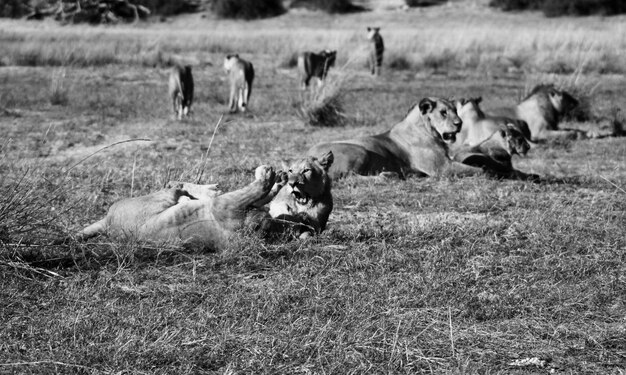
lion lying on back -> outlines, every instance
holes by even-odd
[[[215,185],[201,185],[178,183],[173,187],[140,197],[124,199],[112,205],[105,218],[85,228],[76,236],[80,239],[85,239],[101,234],[116,238],[130,237],[140,241],[157,242],[180,242],[189,247],[218,250],[224,247],[233,233],[253,220],[252,227],[266,234],[283,232],[290,227],[294,227],[300,237],[306,237],[324,230],[332,207],[331,185],[327,172],[334,158],[331,152],[318,159],[311,157],[296,163],[289,173],[276,174],[270,166],[259,166],[255,172],[255,180],[244,188],[223,194],[216,190]],[[262,206],[269,202],[269,211]]]

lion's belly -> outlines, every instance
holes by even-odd
[[[112,206],[107,219],[107,231],[109,236],[116,238],[133,238],[137,240],[158,243],[181,243],[204,248],[217,249],[222,245],[231,232],[227,228],[233,223],[223,223],[216,220],[212,212],[212,200],[193,200],[176,203],[169,197],[173,197],[170,189],[146,196],[127,200],[121,204]]]

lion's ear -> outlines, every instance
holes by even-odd
[[[328,171],[334,160],[334,156],[331,150],[329,152],[320,157],[319,160],[320,165],[324,168],[325,171]]]
[[[432,111],[435,107],[436,103],[428,98],[423,98],[419,103],[419,107],[422,114],[425,114]]]

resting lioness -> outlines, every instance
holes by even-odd
[[[270,192],[275,184],[275,173],[272,167],[260,166],[255,170],[255,180],[244,188],[223,194],[215,191],[210,186],[193,192],[196,196],[185,190],[177,188],[165,189],[148,195],[121,200],[111,206],[105,218],[85,228],[77,234],[77,239],[86,239],[102,233],[115,238],[129,237],[142,241],[161,243],[166,242],[181,242],[185,245],[198,248],[217,250],[225,246],[234,231],[243,227],[246,217],[255,210],[255,204],[265,198]],[[258,216],[260,228],[270,228],[271,224],[266,223],[271,218],[264,211]]]
[[[294,162],[288,171],[288,182],[269,203],[269,214],[276,221],[285,221],[291,225],[297,222],[297,229],[301,239],[319,233],[324,230],[333,207],[333,201],[331,191],[331,180],[327,173],[334,160],[333,153],[329,152],[319,158],[309,157]]]
[[[448,154],[448,145],[454,142],[462,124],[452,103],[441,98],[424,98],[418,104],[413,106],[403,120],[384,133],[351,140],[321,143],[314,146],[308,151],[308,155],[317,155],[330,150],[334,153],[335,160],[328,172],[332,179],[343,177],[349,174],[368,175],[376,175],[382,172],[394,172],[401,176],[411,173],[428,176],[447,174],[469,175],[481,173],[481,169],[473,167],[451,160]]]
[[[506,128],[498,130],[493,133],[486,139],[479,144],[471,146],[467,145],[463,145],[452,152],[453,160],[477,167],[483,168],[492,173],[500,177],[523,179],[538,179],[539,176],[522,172],[514,169],[512,163],[512,156],[516,154],[523,156],[527,153],[530,147],[524,136],[511,123]]]
[[[485,168],[495,172],[501,176],[517,178],[527,178],[528,176],[521,172],[514,170],[511,161],[513,155],[517,154],[523,156],[528,152],[530,146],[520,128],[527,130],[525,122],[521,120],[517,121],[503,117],[488,117],[481,109],[479,104],[483,98],[460,99],[456,101],[457,112],[463,121],[463,129],[458,133],[457,141],[450,148],[450,152],[454,160],[470,165]]]
[[[568,93],[564,91],[556,89],[553,85],[538,85],[532,89],[530,93],[514,108],[503,108],[494,110],[496,114],[514,117],[523,120],[528,124],[531,135],[531,141],[536,142],[550,140],[558,140],[583,138],[586,137],[585,133],[577,130],[569,129],[558,129],[558,124],[563,116],[578,105],[578,100]]]
[[[468,99],[462,98],[455,101],[457,112],[463,122],[463,126],[457,137],[457,142],[452,146],[461,145],[475,146],[486,140],[495,132],[499,130],[505,130],[509,127],[513,127],[527,139],[530,140],[531,136],[530,131],[526,122],[522,120],[503,116],[493,116],[485,114],[479,105],[482,101],[482,97],[477,97]]]

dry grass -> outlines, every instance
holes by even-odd
[[[242,25],[233,21],[192,19],[169,25],[148,26],[143,28],[121,26],[113,31],[83,26],[68,28],[47,24],[43,26],[6,21],[0,31],[0,53],[4,65],[23,65],[27,66],[56,65],[100,66],[113,63],[147,65],[168,64],[173,55],[184,54],[194,61],[213,61],[214,54],[222,55],[231,52],[244,53],[261,50],[273,56],[290,56],[301,49],[316,50],[327,48],[339,50],[338,63],[365,58],[362,49],[366,43],[364,31],[358,27],[351,29],[320,29],[316,26],[327,21],[321,13],[303,16],[296,15],[280,17],[276,20],[255,21]],[[387,53],[403,56],[408,61],[421,62],[427,68],[499,68],[510,68],[549,73],[572,73],[583,64],[585,72],[612,73],[624,73],[621,56],[626,52],[626,34],[621,17],[599,18],[554,19],[548,22],[536,13],[522,17],[514,15],[464,9],[464,16],[455,13],[442,15],[436,9],[421,17],[419,30],[413,27],[414,14],[370,13],[343,16],[348,24],[376,23],[382,26]],[[214,25],[205,32],[207,21]],[[294,29],[289,33],[283,33],[285,27]],[[293,27],[294,20],[298,27]]]
[[[342,127],[310,127],[300,120],[296,71],[276,68],[281,59],[299,48],[298,38],[316,48],[356,46],[370,14],[347,16],[340,25],[322,15],[301,18],[296,14],[269,21],[238,24],[220,21],[210,33],[189,29],[208,21],[187,19],[177,36],[154,25],[137,28],[60,28],[10,22],[2,25],[0,51],[20,50],[19,39],[42,45],[39,55],[70,50],[73,39],[77,56],[86,56],[97,35],[105,52],[112,41],[118,44],[114,65],[64,65],[69,101],[63,106],[50,106],[51,69],[44,67],[0,67],[0,129],[3,135],[0,154],[0,373],[339,373],[523,374],[528,373],[619,374],[625,371],[626,237],[626,145],[622,139],[603,139],[534,146],[528,156],[512,161],[521,170],[546,176],[541,183],[493,180],[484,176],[380,182],[349,179],[333,182],[334,209],[326,232],[308,241],[264,241],[242,232],[225,251],[210,254],[103,238],[60,246],[42,246],[46,241],[72,232],[102,217],[113,202],[159,189],[169,180],[195,180],[202,169],[201,183],[218,183],[225,192],[248,183],[256,166],[267,163],[279,167],[316,143],[382,132],[401,119],[409,107],[424,96],[461,97],[482,95],[487,105],[513,105],[527,84],[554,82],[565,87],[568,80],[593,96],[593,104],[603,111],[622,104],[623,76],[590,74],[595,69],[585,68],[578,78],[534,71],[535,57],[570,42],[571,52],[594,39],[589,64],[604,52],[619,54],[625,47],[617,19],[550,20],[504,15],[502,21],[487,13],[480,21],[458,24],[470,16],[447,7],[444,19],[435,8],[420,13],[422,35],[412,28],[416,13],[379,13],[388,52],[396,49],[417,65],[423,56],[455,50],[456,62],[436,74],[386,69],[380,78],[372,78],[357,58],[344,53],[329,81],[350,75],[340,87],[343,112],[355,118]],[[213,130],[225,108],[228,91],[219,65],[193,69],[197,92],[192,120],[171,122],[166,69],[144,65],[142,53],[153,50],[168,56],[216,62],[223,52],[237,49],[249,55],[258,74],[249,114],[225,115],[212,143]],[[545,368],[517,367],[526,357],[546,360]],[[152,142],[126,142],[85,157],[119,140],[148,137]],[[516,56],[514,72],[493,56]],[[256,33],[226,35],[234,27]],[[11,51],[3,59],[14,61]]]
[[[49,97],[51,105],[64,105],[68,104],[69,100],[69,93],[71,89],[66,79],[66,69],[59,69],[52,72],[49,91]]]
[[[318,85],[313,81],[309,91],[303,93],[303,101],[299,113],[304,122],[312,126],[321,127],[331,127],[344,126],[349,119],[344,108],[345,95],[343,86],[347,77],[341,73],[335,75],[326,79],[322,84]]]

